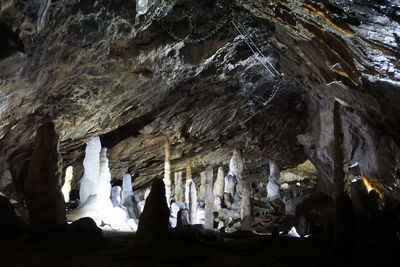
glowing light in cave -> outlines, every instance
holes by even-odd
[[[69,194],[71,190],[71,184],[73,176],[73,168],[72,166],[68,166],[66,170],[65,175],[64,184],[62,188],[62,193],[64,197],[64,201],[67,202],[69,201]]]
[[[367,177],[363,176],[362,175],[362,179],[369,193],[372,189],[373,190],[378,193],[379,197],[382,198],[383,198],[384,195],[383,194],[380,190],[369,181]]]

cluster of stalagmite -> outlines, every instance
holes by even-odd
[[[107,156],[107,148],[101,148],[100,138],[96,137],[92,137],[88,143],[86,149],[86,153],[84,161],[84,174],[81,180],[80,191],[81,205],[75,209],[67,212],[67,218],[72,221],[85,217],[89,217],[93,219],[99,227],[102,224],[108,225],[112,228],[118,230],[136,230],[137,225],[134,219],[135,217],[132,200],[133,195],[131,178],[129,174],[124,175],[123,180],[123,188],[117,187],[111,188],[111,175],[109,167],[109,162]]]

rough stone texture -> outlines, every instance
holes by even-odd
[[[165,194],[165,187],[164,182],[160,179],[155,179],[152,184],[151,191],[148,197],[147,197],[145,206],[143,211],[140,217],[139,223],[137,231],[137,236],[140,238],[162,238],[167,232],[169,228],[169,223],[170,211],[167,204]]]
[[[29,173],[24,188],[24,195],[26,199],[27,209],[28,207],[31,231],[40,235],[52,234],[55,231],[59,230],[65,226],[66,221],[64,201],[61,191],[61,170],[60,166],[61,160],[59,149],[58,135],[55,130],[53,123],[49,122],[40,127],[37,131],[35,141],[35,148],[29,166]]]
[[[213,183],[213,168],[210,166],[208,166],[205,171],[205,175],[206,179],[205,184],[205,200],[204,198],[205,206],[205,227],[209,228],[213,228],[214,217],[213,213],[214,209],[214,204]]]

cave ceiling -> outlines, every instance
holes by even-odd
[[[134,186],[144,185],[155,177],[162,175],[165,139],[171,143],[172,171],[183,170],[190,160],[195,175],[209,165],[217,166],[227,164],[233,149],[241,149],[246,162],[245,173],[248,177],[267,176],[268,158],[277,160],[281,168],[292,167],[310,158],[329,183],[332,166],[332,116],[333,98],[342,103],[342,114],[348,162],[358,161],[364,173],[387,188],[395,182],[392,174],[399,158],[400,132],[399,118],[400,74],[399,66],[400,4],[396,1],[341,1],[337,0],[267,1],[256,0],[214,1],[174,0],[157,1],[143,14],[137,14],[135,1],[93,1],[5,0],[0,4],[0,34],[5,37],[0,42],[0,184],[5,187],[13,178],[21,183],[24,166],[30,157],[35,130],[48,119],[54,121],[60,140],[60,150],[65,167],[69,165],[81,166],[86,142],[93,136],[100,136],[103,146],[107,147],[113,178],[118,179],[127,171],[134,176]],[[250,38],[259,50],[253,51],[247,46]],[[246,32],[245,36],[239,34],[236,27]],[[272,65],[278,72],[271,71],[268,64]]]

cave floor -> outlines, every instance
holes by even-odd
[[[157,266],[230,266],[329,266],[348,266],[350,262],[352,266],[390,266],[398,260],[399,242],[375,242],[369,241],[357,242],[354,249],[351,253],[351,258],[339,264],[332,264],[333,260],[329,260],[330,242],[308,238],[304,239],[284,237],[277,239],[270,236],[227,235],[193,240],[178,238],[170,238],[166,241],[157,240],[152,242],[138,241],[132,233],[114,232],[104,232],[104,239],[89,245],[73,244],[68,244],[64,241],[41,242],[35,241],[31,238],[26,236],[11,242],[0,242],[0,251],[1,255],[0,266],[4,267],[25,266]]]

